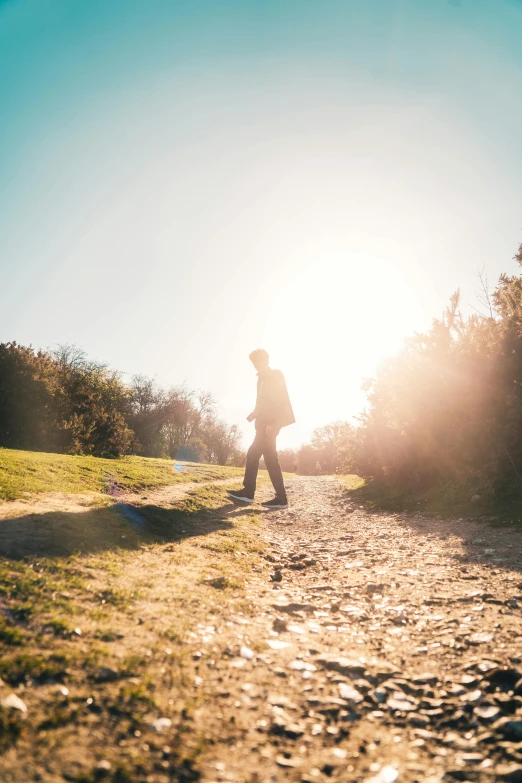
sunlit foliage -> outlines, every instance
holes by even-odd
[[[486,312],[463,318],[459,306],[459,292],[455,293],[441,319],[434,320],[431,329],[408,340],[403,351],[384,363],[374,378],[367,382],[368,407],[361,419],[361,426],[349,433],[344,445],[345,453],[342,467],[383,482],[422,488],[456,485],[469,497],[503,497],[520,495],[522,491],[522,275],[502,275],[496,289],[490,297],[486,294]],[[522,267],[522,244],[515,258]]]
[[[210,394],[190,391],[184,386],[162,389],[151,379],[135,376],[130,385],[125,384],[118,373],[104,364],[88,359],[84,352],[73,346],[63,345],[53,352],[38,351],[13,343],[0,344],[0,446],[9,448],[111,457],[134,453],[151,456],[221,464],[235,464],[241,461],[238,429],[221,421],[216,414],[214,401]]]

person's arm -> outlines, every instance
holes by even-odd
[[[247,417],[247,421],[250,422],[254,421],[256,417],[256,412],[255,410]]]

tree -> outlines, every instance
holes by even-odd
[[[61,437],[62,449],[71,454],[92,454],[96,456],[116,457],[131,451],[134,445],[135,435],[126,422],[130,411],[130,393],[121,380],[118,373],[109,369],[105,364],[88,360],[83,352],[73,346],[59,346],[53,355],[55,366],[56,384],[55,399],[59,412],[59,422],[58,427]]]
[[[159,388],[154,380],[141,375],[134,375],[131,380],[130,391],[130,409],[129,424],[135,433],[136,441],[136,449],[145,456],[156,457],[163,457],[168,455],[164,430],[167,422],[166,397],[165,392]]]
[[[225,422],[210,415],[205,421],[201,429],[201,436],[207,445],[207,462],[223,465],[234,463],[237,459],[240,449],[240,445],[241,435],[236,425],[229,425]]]
[[[24,347],[12,342],[0,344],[0,446],[20,449],[41,450],[47,447],[57,449],[60,445],[55,397],[57,381],[53,359],[48,353],[41,351],[36,352],[30,347]]]
[[[133,376],[130,385],[125,384],[118,373],[103,363],[89,359],[83,350],[73,345],[61,345],[51,352],[38,351],[12,343],[0,344],[0,446],[110,457],[139,452],[145,456],[238,465],[243,464],[245,456],[240,447],[240,434],[236,425],[231,426],[217,417],[215,402],[211,394],[201,391],[193,391],[182,385],[164,389],[153,379],[140,375]]]
[[[319,462],[321,466],[321,472],[328,473],[333,473],[337,472],[345,460],[346,443],[352,438],[354,430],[353,426],[347,422],[338,421],[316,429],[313,434],[311,444],[316,454],[316,462]]]

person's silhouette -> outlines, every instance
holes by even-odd
[[[262,349],[258,349],[248,355],[258,373],[256,408],[246,419],[250,422],[255,420],[256,436],[248,451],[243,486],[240,491],[228,491],[228,495],[236,502],[253,503],[256,487],[256,482],[261,456],[263,458],[275,491],[275,498],[261,504],[267,508],[280,509],[287,508],[288,502],[281,469],[279,464],[276,447],[276,439],[282,427],[292,424],[295,420],[284,377],[281,371],[270,368],[268,353]]]

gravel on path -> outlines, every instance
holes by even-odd
[[[208,781],[363,781],[385,783],[396,781],[522,781],[522,542],[519,530],[496,529],[479,522],[433,519],[422,515],[373,513],[361,506],[331,477],[298,477],[289,481],[290,509],[262,514],[269,547],[263,571],[253,574],[247,590],[251,613],[231,615],[226,628],[214,630],[206,644],[194,639],[193,655],[198,662],[197,685],[201,702],[195,714],[210,742],[201,759],[202,779]]]

